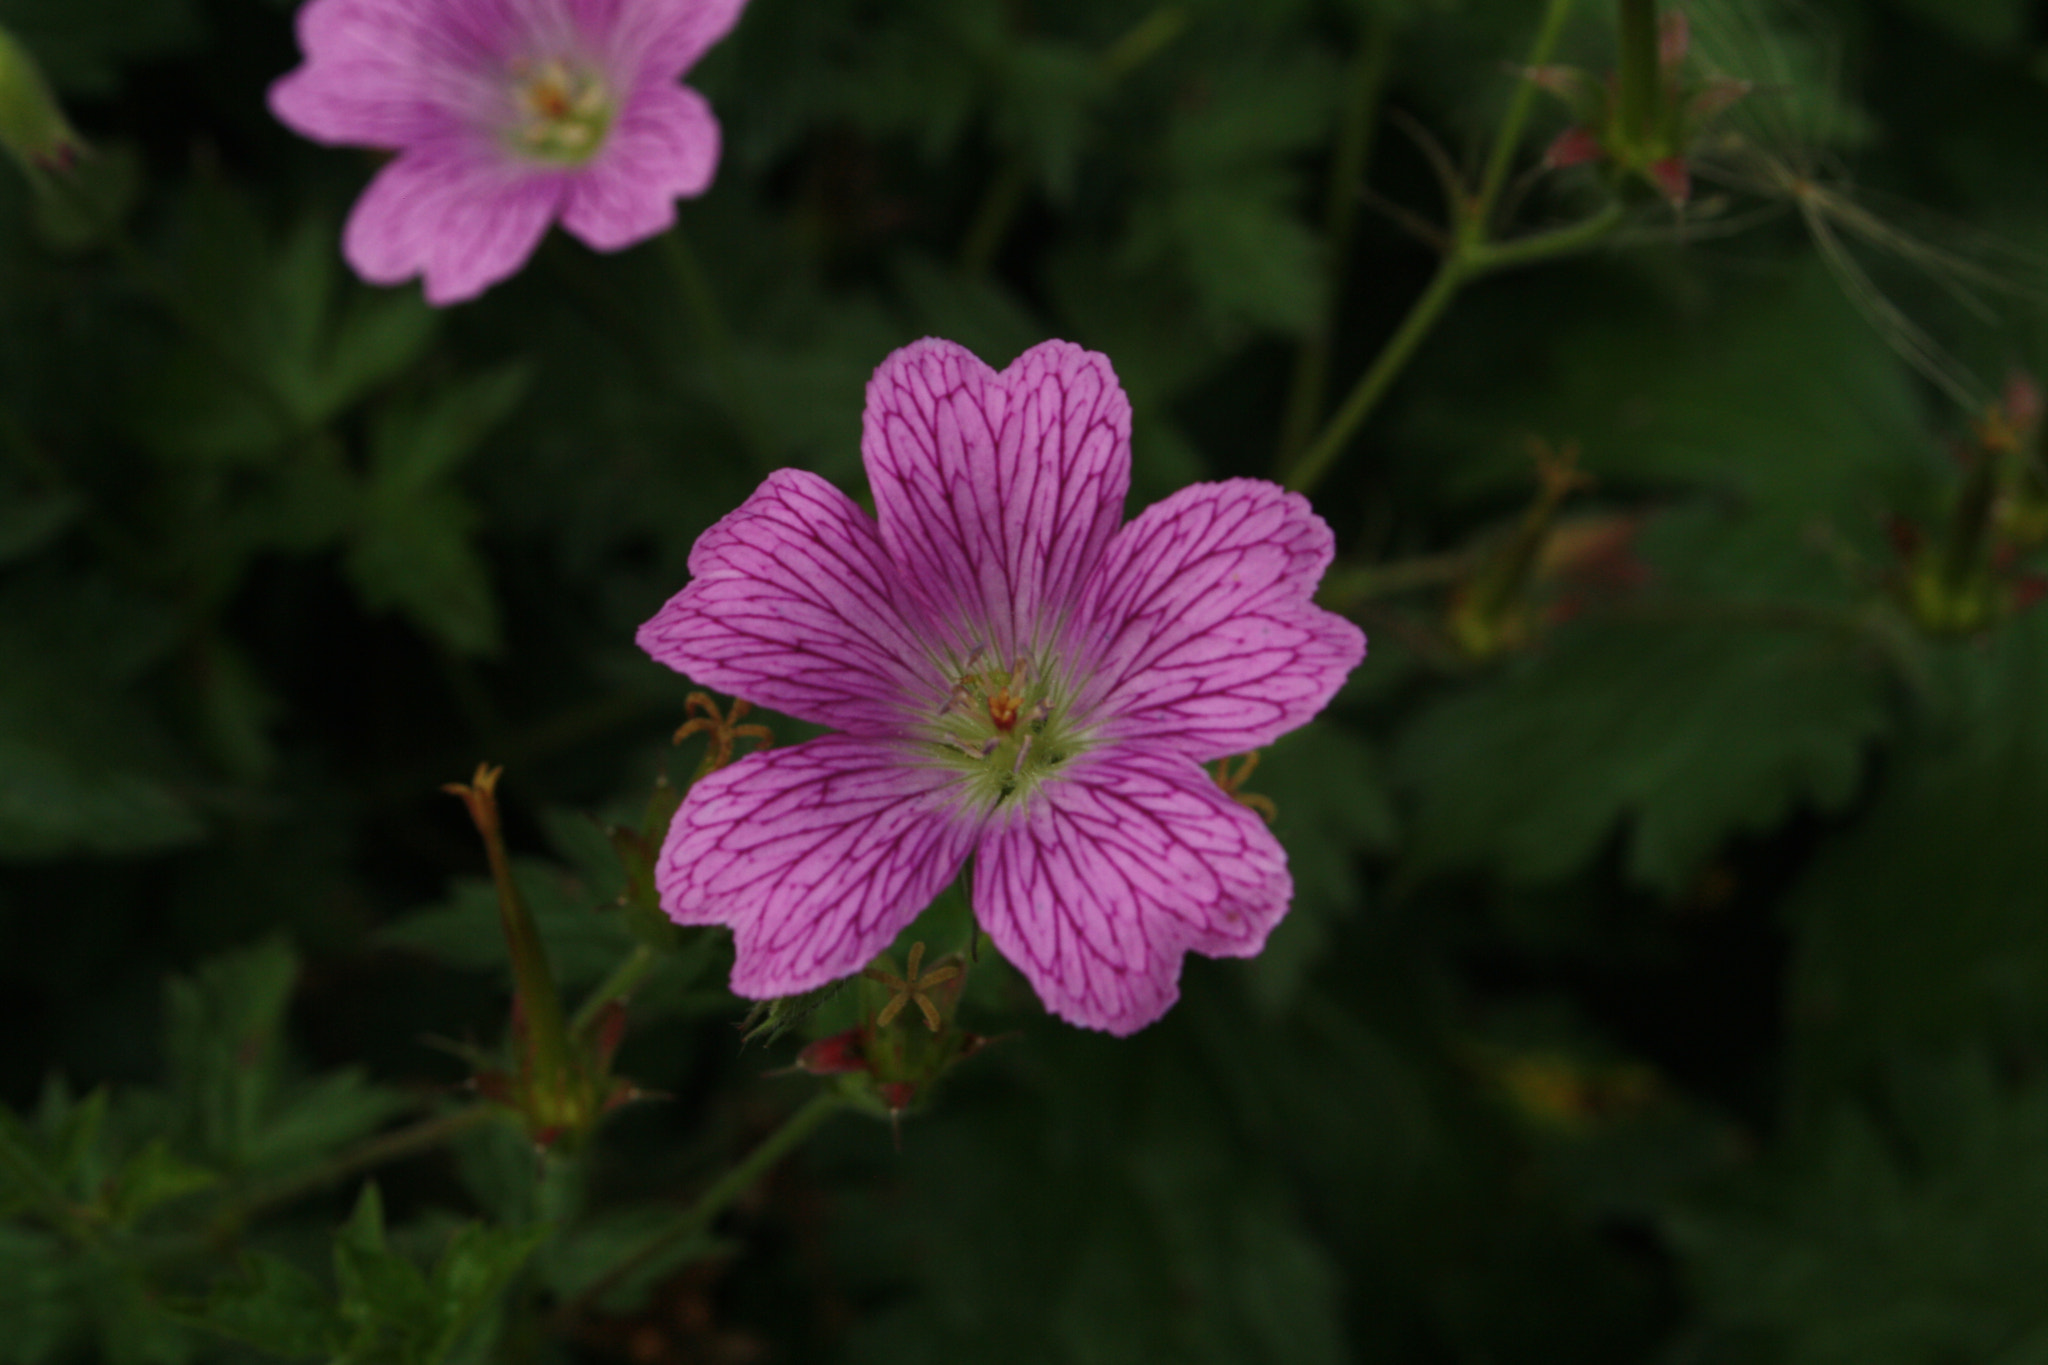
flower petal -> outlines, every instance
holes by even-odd
[[[873,522],[839,490],[815,474],[787,469],[773,473],[747,502],[702,534],[690,554],[692,581],[639,630],[636,642],[656,659],[709,687],[836,729],[875,734],[898,734],[908,716],[937,714],[947,700],[937,665],[919,671],[915,664],[929,655],[899,570],[883,549]]]
[[[637,69],[649,80],[671,82],[691,67],[734,26],[747,0],[594,0],[567,0],[572,16],[591,41],[603,44],[615,72]]]
[[[1289,905],[1292,889],[1282,848],[1259,819],[1220,790],[1203,770],[1183,758],[1118,747],[1088,757],[1022,802],[994,814],[977,850],[973,899],[978,919],[1003,955],[1027,977],[1051,1012],[1077,1024],[1126,1035],[1158,1019],[1177,998],[1182,957],[1191,950],[1214,956],[1252,956]]]
[[[680,924],[726,924],[734,929],[738,956],[730,982],[734,992],[757,999],[792,994],[850,975],[882,951],[958,872],[971,845],[978,821],[959,812],[957,772],[925,764],[909,745],[830,734],[790,748],[753,754],[698,781],[679,809],[663,847],[656,878],[664,910]]]
[[[562,219],[564,227],[597,251],[616,250],[664,231],[676,222],[675,199],[700,194],[709,186],[719,158],[720,128],[707,101],[693,90],[667,84],[635,92],[610,130],[601,153],[571,180]]]
[[[423,273],[427,301],[440,306],[462,301],[518,271],[543,236],[564,192],[561,172],[535,170],[493,157],[484,151],[446,140],[407,150],[378,173],[352,211],[344,232],[344,254],[360,275],[376,284],[394,284]]]
[[[1080,587],[1116,531],[1129,481],[1130,406],[1106,357],[1054,340],[1028,350],[999,375],[956,343],[926,338],[891,355],[868,384],[862,451],[874,493],[883,541],[914,582],[929,592],[957,650],[988,646],[1006,659],[1051,642]]]
[[[1265,481],[1234,480],[1188,487],[1147,509],[1120,532],[1086,590],[1075,650],[1088,680],[1076,709],[1104,737],[1159,745],[1202,761],[1262,746],[1315,716],[1365,655],[1365,636],[1352,622],[1313,605],[1311,596],[1333,554],[1332,534],[1304,498]]]
[[[302,136],[332,144],[396,148],[456,133],[504,98],[489,74],[503,66],[503,37],[462,3],[449,15],[443,6],[411,0],[312,0],[299,11],[296,30],[306,62],[270,87],[271,112]]]

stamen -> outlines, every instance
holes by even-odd
[[[1032,735],[1027,732],[1019,744],[1012,768],[1012,775],[1020,773],[1031,746],[1032,740]]]
[[[999,730],[1008,731],[1014,727],[1019,713],[1019,699],[1006,688],[989,698],[987,707],[990,720]]]

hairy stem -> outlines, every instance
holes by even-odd
[[[820,1091],[787,1118],[779,1128],[714,1183],[674,1222],[643,1240],[568,1303],[563,1310],[566,1317],[577,1317],[634,1273],[676,1247],[707,1231],[721,1212],[847,1103],[837,1091]]]
[[[1343,111],[1327,189],[1324,247],[1329,259],[1328,301],[1297,357],[1280,436],[1279,455],[1283,465],[1307,442],[1322,411],[1327,387],[1330,353],[1335,331],[1337,301],[1344,287],[1349,243],[1355,223],[1392,45],[1385,25],[1369,30],[1347,73]]]

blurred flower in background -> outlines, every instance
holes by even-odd
[[[616,250],[662,232],[675,222],[674,200],[703,193],[720,159],[720,129],[706,99],[676,82],[736,21],[742,0],[314,0],[299,12],[298,34],[307,62],[271,87],[271,108],[292,129],[319,142],[397,150],[356,205],[345,230],[344,254],[365,280],[392,285],[422,274],[430,303],[460,303],[519,270],[553,220],[596,250]]]

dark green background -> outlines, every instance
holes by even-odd
[[[977,967],[962,1020],[1001,1037],[902,1126],[843,1116],[720,1224],[722,1239],[616,1318],[563,1329],[552,1305],[623,1237],[685,1201],[819,1083],[780,1075],[794,1044],[739,1048],[721,933],[698,931],[638,1000],[621,1067],[666,1098],[618,1115],[583,1161],[545,1181],[509,1128],[379,1174],[396,1249],[444,1275],[358,1299],[394,1316],[389,1359],[816,1361],[2040,1365],[2048,1351],[2048,611],[2019,611],[1966,638],[1931,636],[1898,606],[1891,517],[1939,530],[1965,472],[1951,450],[1972,419],[1885,344],[1787,207],[1729,158],[1681,219],[1646,203],[1602,252],[1474,286],[1316,495],[1348,570],[1465,553],[1507,527],[1532,495],[1528,441],[1577,442],[1597,482],[1571,514],[1641,517],[1642,576],[1497,659],[1464,661],[1442,639],[1443,589],[1350,598],[1373,652],[1325,718],[1272,748],[1250,786],[1277,801],[1297,905],[1257,961],[1188,964],[1183,1000],[1161,1025],[1121,1042],[1049,1021],[1007,967]],[[1339,397],[1429,277],[1430,251],[1378,205],[1441,217],[1424,141],[1471,169],[1512,92],[1539,6],[1514,0],[758,0],[695,75],[726,129],[718,183],[681,218],[723,321],[707,331],[658,244],[602,258],[555,233],[518,277],[456,311],[355,282],[338,256],[339,224],[376,158],[301,143],[266,114],[263,89],[296,61],[288,5],[257,0],[0,0],[0,20],[39,55],[95,154],[81,172],[89,213],[0,167],[0,1091],[18,1114],[0,1153],[0,1361],[260,1359],[164,1312],[248,1276],[247,1250],[311,1277],[265,1300],[276,1343],[296,1292],[322,1296],[353,1184],[196,1247],[211,1188],[298,1167],[446,1092],[465,1072],[430,1036],[493,1045],[504,1029],[505,961],[473,831],[439,785],[502,761],[512,842],[566,982],[586,987],[629,945],[602,823],[636,819],[657,772],[687,777],[699,751],[667,747],[688,685],[631,646],[633,628],[684,582],[687,547],[775,466],[811,467],[858,492],[861,385],[888,351],[926,333],[961,340],[995,365],[1051,335],[1107,351],[1135,404],[1136,507],[1199,478],[1271,474],[1298,350],[1327,333]],[[2048,360],[2038,319],[2048,235],[2048,26],[2019,0],[1694,7],[1762,84],[1723,127],[2002,279],[1975,318],[1911,261],[1850,241],[1851,256],[1984,387]],[[1350,235],[1330,240],[1331,147],[1361,110],[1378,128]],[[97,1247],[48,1215],[47,1179],[72,1192],[151,1191]],[[1535,183],[1512,222],[1534,228],[1584,212],[1601,191],[1586,168]],[[1582,0],[1562,57],[1610,65],[1613,13]],[[1568,116],[1546,99],[1518,164],[1529,166]],[[108,1118],[82,1137],[77,1097],[107,1084]],[[1147,21],[1165,41],[1134,63],[1111,55]],[[433,1303],[480,1311],[438,1339]]]

